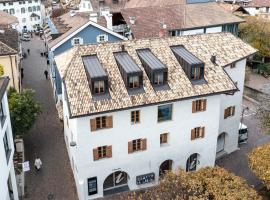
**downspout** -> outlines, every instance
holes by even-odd
[[[12,80],[14,88],[16,89],[15,84],[15,80],[14,82],[15,77],[14,79],[13,65],[12,59],[11,55],[9,55],[11,66],[12,76]]]

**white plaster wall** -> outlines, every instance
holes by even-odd
[[[180,167],[185,169],[187,159],[192,153],[200,153],[200,163],[199,167],[210,166],[214,166],[216,153],[216,141],[218,134],[220,110],[220,95],[207,97],[207,110],[204,112],[192,113],[192,100],[187,100],[173,103],[173,120],[159,123],[157,123],[157,105],[140,108],[141,114],[141,124],[131,125],[130,120],[130,114],[131,110],[127,110],[106,114],[113,115],[113,128],[100,130],[91,133],[90,128],[90,117],[86,117],[69,120],[69,131],[65,126],[65,133],[70,139],[70,132],[73,132],[73,140],[77,142],[77,147],[70,147],[69,154],[73,159],[76,166],[74,172],[78,192],[80,199],[89,199],[103,196],[103,183],[107,176],[115,171],[120,170],[127,172],[130,178],[129,183],[130,190],[151,186],[157,183],[160,163],[168,159],[173,159],[173,169]],[[112,158],[93,161],[93,148],[105,145],[112,145]],[[147,150],[130,154],[128,154],[128,142],[139,138],[147,138]],[[156,182],[139,186],[136,185],[136,176],[153,172],[156,174]],[[98,179],[98,195],[88,197],[87,192],[87,178],[94,177],[96,175]],[[198,126],[205,126],[205,138],[191,141],[191,129]],[[160,147],[160,133],[169,132],[169,145]],[[64,113],[67,113],[66,101],[64,103]]]
[[[238,149],[238,132],[240,120],[240,118],[242,110],[241,106],[242,100],[243,91],[245,74],[246,59],[244,59],[236,63],[236,67],[235,68],[225,67],[225,70],[229,75],[234,82],[237,82],[237,86],[240,91],[237,92],[233,95],[222,95],[221,105],[220,110],[220,122],[219,133],[226,132],[227,134],[225,138],[225,150],[228,154]],[[224,119],[224,110],[230,106],[235,106],[235,115],[226,119]]]
[[[204,29],[195,29],[193,30],[189,30],[183,31],[181,35],[188,35],[203,34],[204,33]]]
[[[18,24],[17,29],[20,33],[22,31],[23,27],[23,26],[27,26],[27,30],[33,30],[33,25],[38,24],[42,25],[43,17],[42,13],[41,12],[41,1],[39,0],[36,2],[33,0],[32,0],[32,4],[27,1],[25,1],[25,4],[19,4],[19,1],[13,2],[13,5],[9,5],[7,2],[4,7],[4,3],[0,3],[0,10],[3,11],[4,9],[8,9],[8,10],[13,8],[15,10],[15,14],[13,16],[17,17],[17,18],[19,22],[19,26]],[[40,20],[32,21],[31,22],[30,15],[33,13],[35,13],[40,16]],[[40,10],[38,11],[32,12],[28,12],[28,7],[32,7],[34,6],[40,6]],[[21,8],[24,7],[25,9],[25,13],[21,13]],[[26,20],[26,22],[22,22],[23,18],[27,19]]]
[[[244,8],[250,15],[254,16],[257,15],[261,13],[270,13],[270,9],[268,7],[268,11],[266,7],[261,7],[258,9],[255,8],[257,7],[246,7]]]
[[[3,106],[7,117],[3,126],[3,128],[0,124],[0,178],[0,197],[8,197],[8,189],[7,182],[10,174],[14,198],[16,200],[18,200],[18,193],[16,183],[13,161],[14,150],[13,139],[10,121],[8,106],[7,97],[6,92],[2,100]],[[6,158],[6,157],[4,149],[3,138],[6,131],[8,135],[8,138],[9,146],[11,150],[11,153],[8,164]]]
[[[215,33],[222,32],[222,26],[217,26],[219,27],[214,27],[208,28],[206,29],[206,33]]]

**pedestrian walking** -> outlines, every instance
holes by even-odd
[[[45,69],[44,74],[46,79],[48,79],[48,71],[46,70]]]
[[[30,49],[27,49],[28,55],[30,54]]]
[[[39,171],[41,169],[42,163],[41,159],[37,156],[35,160],[35,163],[34,164],[37,171]]]

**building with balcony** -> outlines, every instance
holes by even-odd
[[[139,189],[156,185],[166,170],[175,170],[180,167],[188,171],[193,171],[206,166],[214,166],[216,158],[222,154],[230,153],[238,149],[238,134],[246,61],[246,59],[257,51],[230,33],[216,33],[187,36],[144,39],[92,45],[76,46],[64,53],[56,56],[55,60],[62,78],[64,129],[65,139],[77,188],[79,199],[92,199],[119,192]]]
[[[41,26],[43,22],[41,10],[41,1],[39,0],[1,0],[0,3],[0,10],[10,14],[11,15],[15,16],[18,20],[19,22],[19,26],[18,24],[17,29],[19,32],[26,31],[34,31],[37,26]]]
[[[1,76],[0,79],[0,98],[1,100],[0,109],[0,146],[0,193],[1,199],[6,200],[18,200],[18,194],[16,181],[13,161],[14,149],[12,130],[10,120],[9,110],[7,96],[7,92],[6,92],[9,81],[9,77],[5,77]]]

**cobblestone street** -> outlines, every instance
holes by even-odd
[[[243,100],[242,106],[243,108],[248,106],[249,107],[249,111],[245,113],[244,118],[244,124],[248,126],[249,132],[248,144],[241,144],[240,146],[240,150],[234,152],[218,160],[216,163],[218,166],[222,167],[247,180],[248,184],[255,186],[256,188],[260,188],[261,187],[261,183],[259,179],[255,176],[248,166],[247,154],[254,148],[265,143],[270,142],[270,135],[266,135],[262,133],[259,127],[258,121],[256,118],[256,112],[257,106],[253,103],[250,102],[246,100]]]
[[[38,200],[44,200],[48,199],[48,195],[52,193],[53,199],[62,200],[76,200],[77,198],[75,184],[68,157],[62,129],[62,125],[57,116],[50,80],[46,80],[44,74],[44,70],[47,69],[46,61],[45,57],[41,57],[40,53],[45,49],[43,41],[38,37],[34,37],[30,42],[24,42],[22,45],[25,50],[30,49],[30,54],[22,62],[22,66],[24,70],[23,88],[33,88],[36,92],[36,98],[42,105],[42,112],[29,134],[25,138],[25,146],[26,160],[30,161],[31,172],[26,172],[26,195],[25,199]],[[38,174],[34,169],[34,163],[35,155],[38,155],[41,159],[43,163],[42,169]]]

